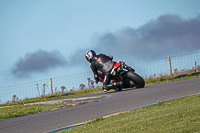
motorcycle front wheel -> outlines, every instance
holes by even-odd
[[[145,86],[145,82],[143,78],[139,75],[138,74],[131,71],[129,71],[123,76],[127,79],[125,80],[129,82],[129,86],[139,88],[143,88]]]

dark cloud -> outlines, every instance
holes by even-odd
[[[105,54],[114,56],[115,61],[119,60],[119,59],[129,63],[165,58],[168,56],[172,56],[194,52],[200,50],[200,16],[196,18],[187,20],[183,19],[177,15],[172,15],[168,14],[170,15],[165,15],[161,16],[155,20],[153,20],[146,24],[136,29],[130,28],[125,28],[117,32],[113,33],[108,33],[101,35],[96,35],[93,39],[93,47],[78,50],[72,55],[68,61],[70,64],[70,66],[74,66],[79,65],[88,67],[89,63],[88,64],[85,58],[85,54],[87,50],[91,49],[95,50],[97,54],[101,53],[105,53]]]
[[[79,66],[88,68],[90,64],[86,61],[85,56],[86,51],[90,49],[96,50],[97,54],[103,53],[114,56],[114,60],[116,61],[119,59],[128,63],[133,62],[152,60],[160,58],[166,58],[167,56],[171,56],[200,51],[200,15],[196,18],[185,20],[177,15],[169,15],[171,14],[161,16],[155,20],[150,21],[150,22],[136,29],[132,28],[125,28],[117,32],[113,33],[108,33],[98,36],[96,35],[93,39],[93,47],[82,49],[77,50],[74,54],[70,56],[67,62],[58,51],[47,52],[40,50],[34,53],[30,53],[25,55],[25,57],[20,59],[16,64],[14,69],[12,71],[13,76],[23,77],[28,76],[32,73],[36,73],[45,72],[50,69],[65,65],[69,67]]]
[[[27,53],[24,58],[20,58],[15,65],[15,66],[11,71],[12,74],[17,77],[26,77],[31,75],[31,73],[40,73],[45,72],[50,69],[57,68],[55,67],[63,66],[67,64],[67,62],[64,58],[60,53],[59,51],[48,52],[41,50],[39,50],[33,53]]]
[[[179,54],[183,54],[200,50],[200,16],[196,18],[188,20],[183,19],[177,15],[162,15],[157,20],[153,20],[137,29],[130,28],[126,28],[118,32],[114,33],[108,33],[96,38],[96,45],[95,49],[102,52],[114,55],[120,58],[120,56],[125,58],[125,57],[133,59],[147,60],[161,58],[168,56],[171,56]]]
[[[85,53],[86,53],[88,49],[79,49],[72,55],[71,55],[68,61],[70,64],[70,66],[84,66],[88,65],[88,64],[85,57]]]

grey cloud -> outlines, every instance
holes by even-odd
[[[126,28],[118,32],[114,33],[108,33],[96,39],[97,41],[95,49],[99,49],[97,50],[115,55],[120,59],[120,56],[127,57],[134,59],[147,60],[152,59],[163,58],[161,57],[171,56],[179,54],[183,54],[200,50],[200,16],[196,18],[187,20],[183,19],[177,15],[162,15],[158,19],[150,21],[150,22],[142,26],[137,29],[130,28]]]
[[[129,27],[116,32],[112,32],[108,33],[98,36],[94,36],[93,41],[93,47],[83,49],[79,49],[72,55],[71,55],[67,61],[64,58],[58,51],[48,52],[41,50],[31,53],[26,54],[25,57],[18,60],[11,72],[15,76],[20,77],[24,77],[29,76],[33,73],[37,73],[46,72],[47,70],[62,66],[71,67],[77,66],[81,66],[87,68],[89,67],[89,63],[85,60],[85,53],[88,49],[92,49],[98,53],[103,53],[114,56],[114,60],[116,61],[119,59],[128,63],[133,62],[152,60],[160,58],[166,58],[167,56],[171,56],[193,52],[200,51],[200,16],[196,17],[196,18],[184,20],[180,16],[176,15],[169,15],[171,14],[158,17],[156,20],[152,20],[144,25],[136,29]]]
[[[12,75],[13,75],[16,77],[26,77],[31,76],[32,73],[41,73],[45,72],[50,69],[57,68],[55,67],[63,66],[67,65],[67,61],[64,58],[59,51],[48,52],[41,50],[39,50],[33,53],[27,53],[24,58],[20,58],[16,63],[14,67],[11,71]]]

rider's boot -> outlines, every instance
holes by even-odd
[[[111,89],[114,87],[112,86],[114,85],[110,84],[111,79],[111,75],[110,74],[106,74],[104,78],[104,82],[103,87],[104,92],[106,92]]]
[[[116,88],[117,86],[117,89],[115,90],[120,91],[123,89],[124,85],[123,86],[123,81],[119,81],[121,82],[117,82],[111,83],[114,85],[112,86]]]
[[[118,88],[115,90],[120,91],[123,89],[123,82],[121,81],[119,82],[117,82],[111,83],[107,85],[104,84],[103,87],[104,92],[107,92],[108,90]]]
[[[107,84],[109,85],[103,85],[103,88],[104,92],[110,91],[109,90],[114,88],[115,87],[111,84]]]
[[[124,87],[123,81],[122,84],[119,86],[117,91],[122,91],[122,90]]]

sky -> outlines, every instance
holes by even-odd
[[[121,60],[129,64],[145,61],[154,60],[167,57],[172,56],[196,52],[200,51],[200,0],[108,0],[36,0],[32,1],[22,0],[0,0],[0,55],[0,86],[7,86],[45,79],[91,71],[88,63],[85,58],[85,52],[90,49],[95,50],[97,54],[102,53],[114,56],[114,60]]]

